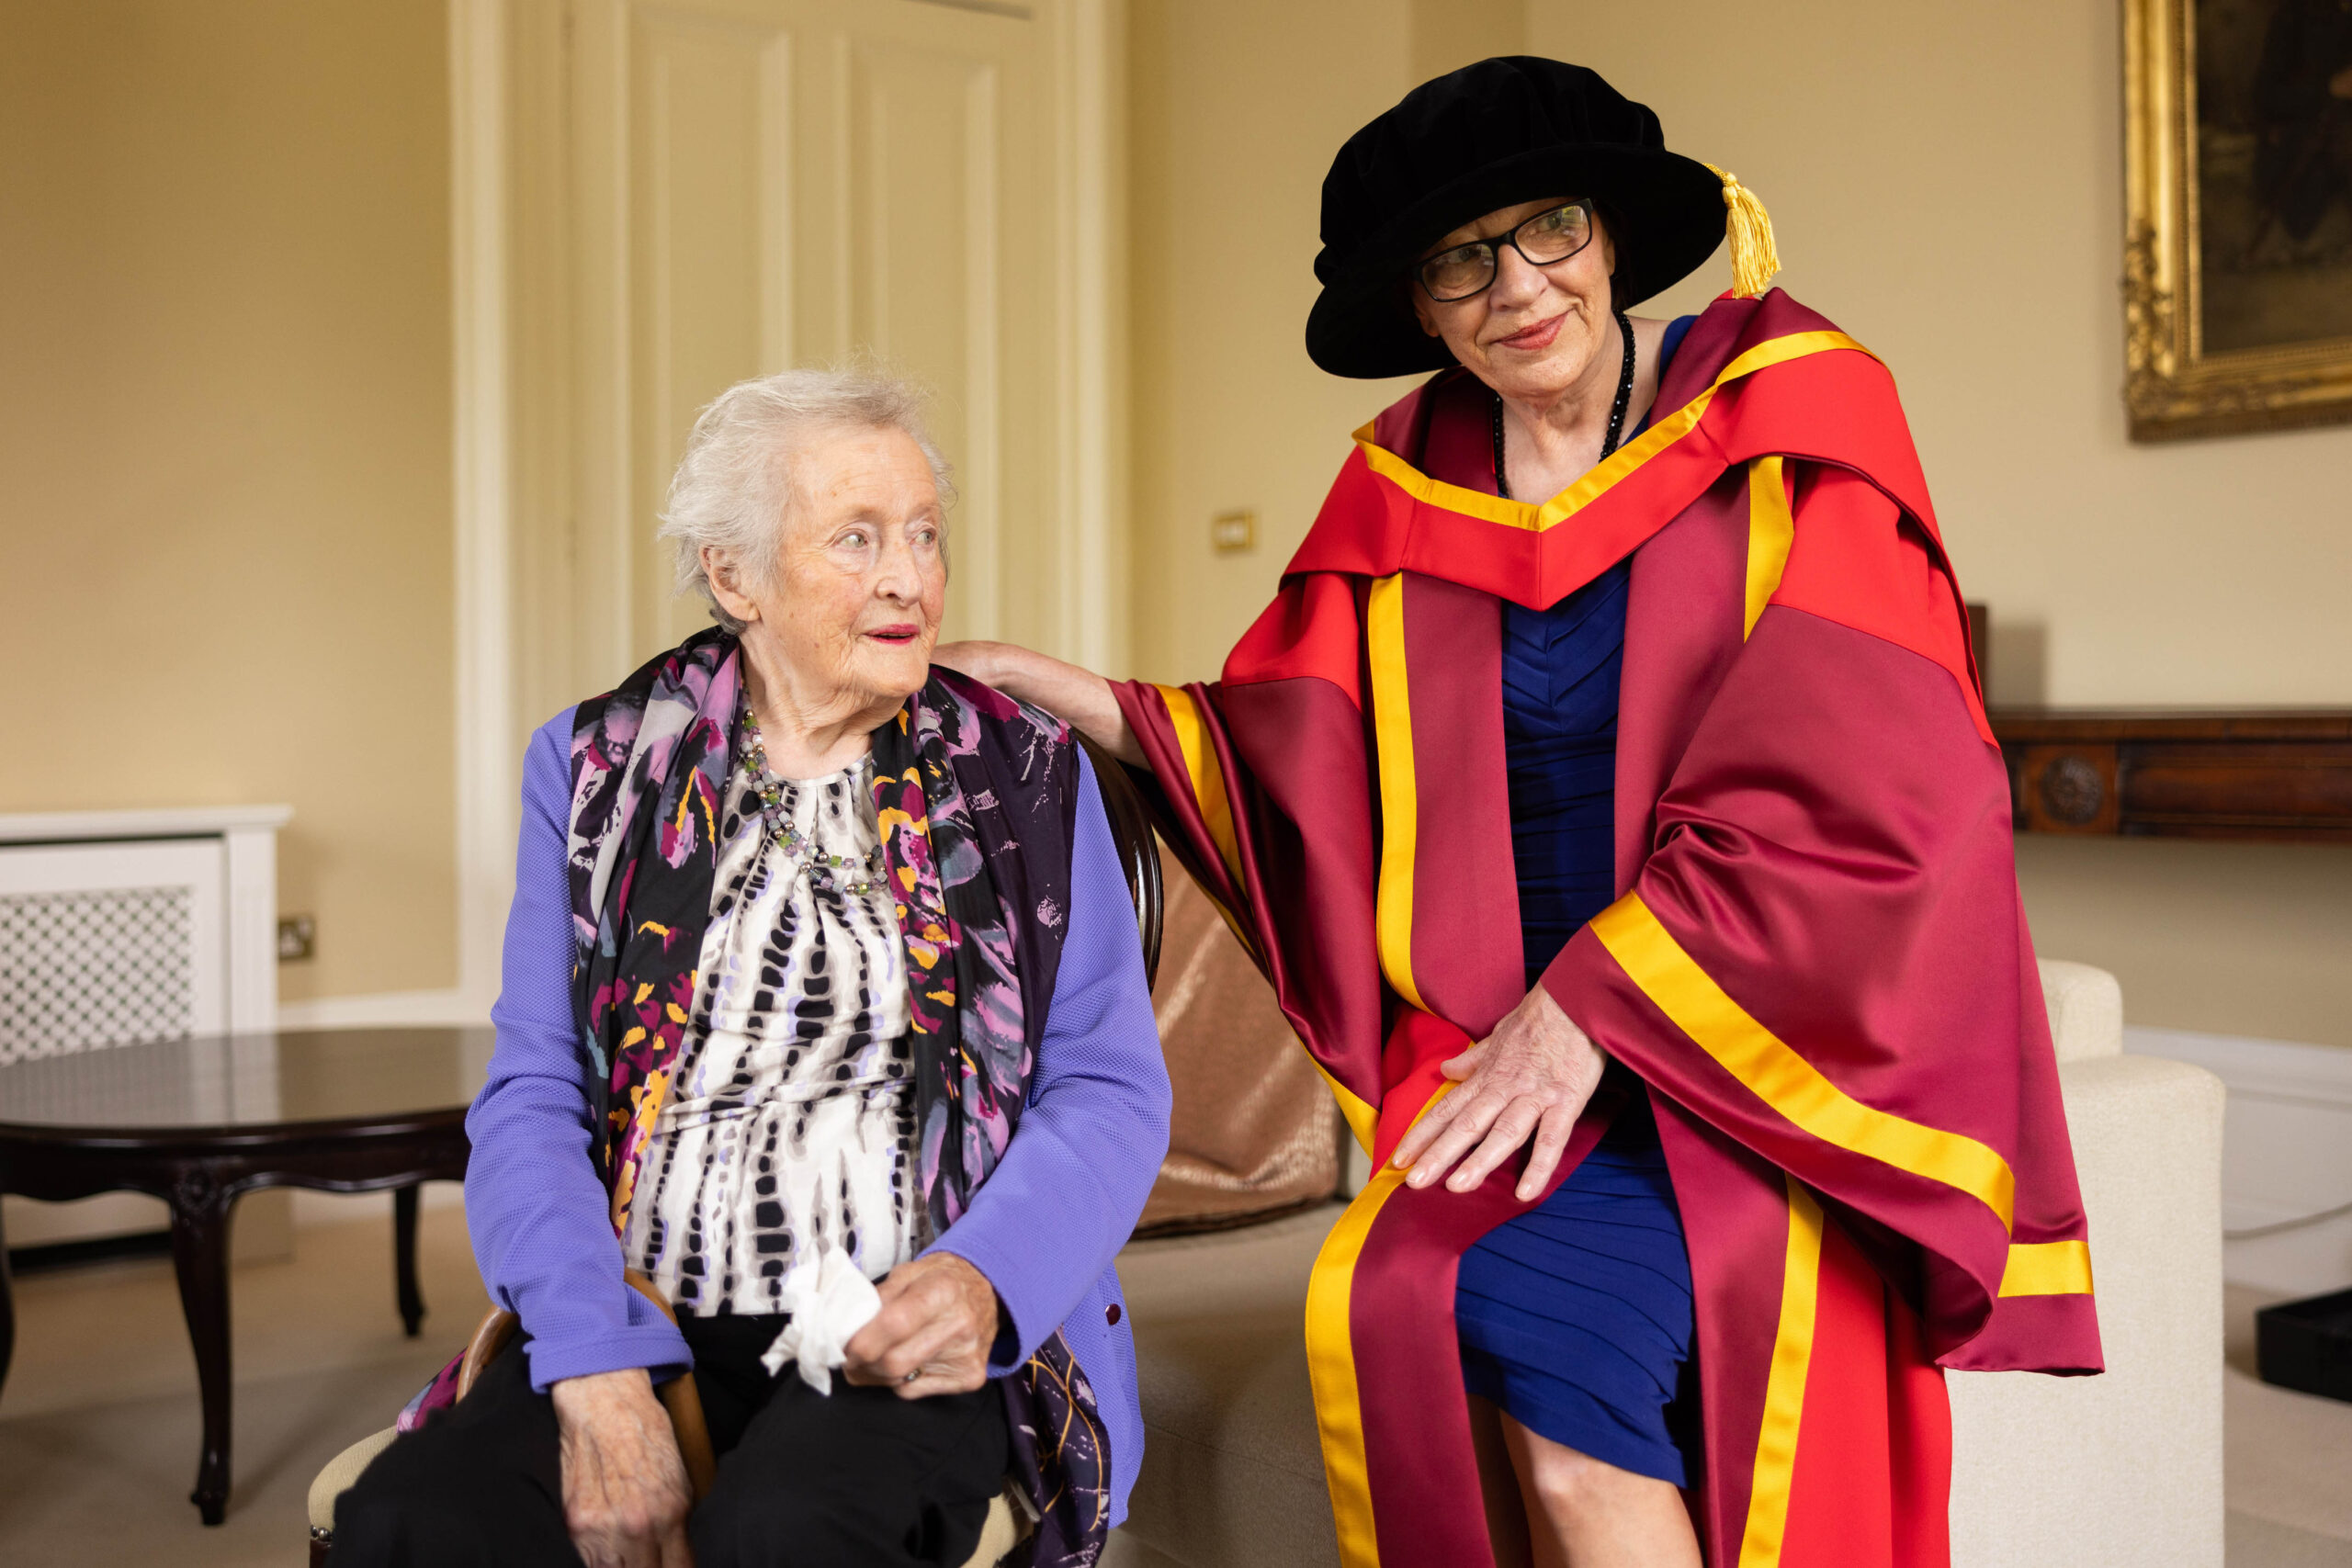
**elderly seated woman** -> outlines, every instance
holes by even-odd
[[[947,580],[943,466],[905,386],[860,374],[796,371],[735,386],[701,414],[673,485],[664,534],[719,622],[537,731],[525,763],[522,836],[490,1081],[469,1114],[469,1226],[490,1293],[520,1318],[521,1349],[493,1359],[460,1404],[445,1371],[338,1508],[335,1563],[698,1568],[963,1563],[1008,1477],[1035,1505],[1037,1562],[1091,1562],[1123,1508],[1142,1448],[1130,1342],[1112,1259],[1139,1213],[1165,1146],[1170,1097],[1128,897],[1088,761],[1059,720],[931,663]],[[655,1383],[690,1375],[718,1457],[715,1484],[697,1503]],[[644,1273],[676,1309],[675,1325],[624,1278]]]

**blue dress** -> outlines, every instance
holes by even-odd
[[[1627,1101],[1601,1142],[1544,1205],[1497,1228],[1464,1254],[1457,1277],[1456,1315],[1465,1386],[1541,1436],[1629,1471],[1688,1486],[1696,1476],[1698,1445],[1691,1374],[1693,1323],[1690,1270],[1678,1212],[1647,1098],[1626,1074]],[[1506,758],[1524,961],[1530,988],[1575,931],[1612,901],[1614,745],[1631,561],[1623,561],[1545,612],[1503,604],[1502,671]],[[1671,358],[1690,321],[1685,317],[1668,326],[1661,364]]]

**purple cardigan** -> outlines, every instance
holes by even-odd
[[[1001,1376],[1021,1366],[1057,1325],[1093,1385],[1109,1442],[1114,1525],[1123,1519],[1142,1448],[1133,1343],[1113,1261],[1138,1217],[1167,1146],[1170,1096],[1128,895],[1091,767],[1080,752],[1081,788],[1074,838],[1069,927],[1025,1109],[1003,1158],[963,1216],[933,1246],[969,1260],[995,1286],[1018,1343],[989,1371]],[[467,1119],[472,1145],[465,1201],[476,1260],[492,1298],[522,1319],[534,1388],[571,1377],[640,1366],[673,1376],[692,1365],[683,1336],[622,1280],[622,1254],[590,1155],[590,1120],[569,991],[573,946],[566,870],[571,716],[569,709],[534,733],[525,761],[515,894],[505,937],[502,992],[492,1013],[497,1036],[488,1080]]]

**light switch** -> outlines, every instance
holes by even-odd
[[[296,915],[279,919],[277,925],[277,955],[280,963],[308,960],[315,955],[315,918],[309,915]]]

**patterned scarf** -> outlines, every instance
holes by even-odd
[[[958,676],[941,674],[874,735],[875,795],[884,865],[905,946],[916,1059],[918,1179],[934,1235],[953,1224],[1001,1158],[1023,1108],[1035,1052],[1028,1020],[1042,1020],[1061,952],[1076,777],[1075,751],[1066,727]],[[713,628],[650,663],[608,697],[581,705],[575,719],[570,864],[575,942],[574,1002],[594,1085],[616,1232],[623,1232],[639,1170],[684,1040],[717,866],[716,824],[729,769],[741,677],[735,637]]]
[[[882,859],[905,946],[916,1062],[917,1178],[934,1235],[959,1219],[1008,1146],[1026,1099],[1064,940],[1079,770],[1068,727],[959,675],[937,670],[923,690],[872,736]],[[730,768],[742,673],[737,638],[714,627],[649,662],[615,691],[575,710],[568,861],[575,942],[572,997],[598,1143],[593,1154],[608,1190],[615,1234],[625,1235],[637,1181],[684,1046],[717,872],[718,813]],[[1041,1517],[1031,1560],[1041,1568],[1073,1568],[1096,1562],[1107,1534],[1108,1453],[1092,1392],[1057,1330],[1023,1369],[1003,1381],[1018,1474]],[[417,1418],[441,1402],[431,1388],[413,1408]]]

